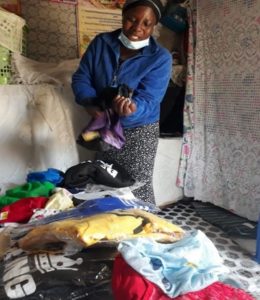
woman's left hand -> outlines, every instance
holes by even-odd
[[[136,110],[136,104],[128,98],[121,96],[117,95],[113,100],[113,107],[116,113],[120,116],[127,116],[135,112]]]

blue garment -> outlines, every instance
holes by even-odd
[[[141,200],[124,200],[117,197],[104,197],[90,200],[82,201],[82,203],[76,207],[66,211],[63,211],[55,215],[49,216],[45,218],[36,221],[28,224],[28,226],[32,225],[42,225],[66,219],[81,218],[91,216],[96,214],[103,213],[115,210],[123,210],[135,208],[136,209],[141,209],[149,211],[156,211],[156,206],[150,203],[146,203]]]
[[[150,212],[156,212],[159,210],[156,206],[151,203],[145,202],[141,200],[127,200],[121,199],[117,197],[103,197],[100,198],[89,200],[84,201],[76,207],[53,215],[47,216],[45,218],[37,220],[31,222],[20,226],[12,232],[13,238],[16,238],[22,236],[28,232],[28,231],[37,226],[48,224],[53,222],[60,221],[67,219],[78,219],[90,216],[97,214],[104,213],[116,210],[141,209]]]
[[[124,240],[119,244],[118,249],[127,263],[134,269],[144,277],[158,286],[170,297],[174,297],[194,291],[200,290],[219,280],[220,276],[229,270],[224,266],[216,248],[207,236],[201,230],[195,230],[181,240],[170,244],[162,244],[149,239],[141,238]]]
[[[133,128],[159,121],[160,104],[166,91],[171,76],[172,58],[168,50],[162,47],[151,37],[149,46],[143,47],[137,55],[126,60],[121,64],[119,64],[120,52],[120,42],[118,37],[122,29],[107,33],[102,33],[96,36],[89,46],[82,58],[79,67],[72,77],[72,87],[77,103],[81,105],[87,105],[89,99],[99,97],[105,87],[116,87],[121,84],[125,84],[134,91],[132,98],[137,106],[137,111],[128,116],[124,116],[119,119],[124,128]]]
[[[47,181],[52,183],[55,185],[57,185],[62,182],[64,178],[64,173],[61,171],[53,168],[49,168],[45,171],[34,172],[30,172],[27,176],[27,182],[31,182],[36,181],[43,182]]]

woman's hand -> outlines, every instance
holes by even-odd
[[[85,108],[87,112],[92,118],[96,118],[100,116],[102,112],[99,107],[95,106],[88,106]]]
[[[113,100],[113,108],[116,113],[120,116],[127,116],[135,112],[136,110],[136,104],[128,98],[118,95]]]

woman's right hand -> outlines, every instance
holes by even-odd
[[[118,115],[121,116],[126,116],[130,115],[136,111],[136,104],[131,100],[130,99],[123,96],[117,95],[113,100],[113,108]]]

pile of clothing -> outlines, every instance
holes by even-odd
[[[8,190],[0,198],[0,250],[0,300],[19,299],[29,300],[42,299],[64,299],[151,300],[176,299],[180,300],[205,299],[254,299],[242,290],[227,283],[224,275],[229,273],[224,266],[215,246],[203,232],[198,230],[188,233],[178,226],[160,217],[160,210],[154,205],[135,198],[131,190],[142,183],[137,182],[121,167],[97,160],[98,161],[85,161],[70,168],[64,172],[54,169],[29,173],[24,184]]]

